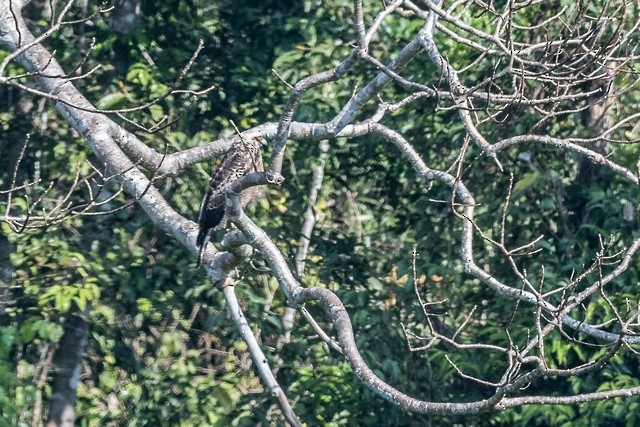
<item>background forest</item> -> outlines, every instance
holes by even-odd
[[[292,117],[295,123],[332,123],[437,15],[432,37],[448,65],[438,66],[423,42],[419,54],[353,114],[343,133],[316,138],[311,127],[292,128],[282,159],[282,181],[245,210],[253,222],[265,232],[302,286],[327,288],[338,296],[352,321],[356,347],[375,374],[407,395],[429,402],[476,402],[491,398],[503,385],[521,383],[506,396],[609,396],[571,401],[521,401],[484,412],[408,411],[383,398],[361,381],[339,349],[344,343],[320,304],[310,303],[292,317],[270,254],[258,247],[230,269],[240,307],[294,413],[306,426],[519,425],[542,426],[640,425],[640,361],[638,357],[639,278],[638,167],[638,4],[629,2],[569,1],[501,1],[416,2],[290,1],[59,1],[28,3],[21,12],[30,30],[53,56],[88,102],[155,152],[167,155],[211,145],[213,149],[174,174],[160,172],[129,156],[177,213],[195,222],[211,171],[224,152],[215,142],[246,130],[262,129],[268,143],[263,152],[265,164],[277,156],[278,136],[294,92],[301,96]],[[232,426],[283,425],[286,417],[254,369],[248,346],[228,312],[228,302],[210,270],[196,269],[193,248],[157,224],[132,194],[110,179],[104,162],[54,100],[35,91],[34,73],[12,53],[11,42],[0,40],[0,426],[42,425],[51,416],[55,393],[64,392],[56,368],[73,359],[64,351],[79,352],[80,376],[74,403],[78,426]],[[351,54],[358,60],[344,73],[307,91],[296,92],[300,80],[342,65]],[[520,63],[498,54],[501,41],[527,58]],[[357,31],[359,21],[371,29],[386,6],[388,11],[369,40]],[[469,267],[465,255],[467,234],[479,270]],[[473,219],[463,192],[455,191],[460,182],[473,197]],[[512,27],[492,33],[492,26],[506,15]],[[418,172],[413,152],[435,173]],[[211,240],[223,252],[223,230],[217,230]],[[400,149],[388,142],[399,135],[409,144]],[[566,306],[575,324],[557,314]],[[457,77],[472,99],[454,87]],[[47,33],[64,11],[64,23]],[[553,45],[560,38],[582,40]],[[628,388],[630,398],[616,392]]]

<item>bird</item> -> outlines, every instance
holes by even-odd
[[[266,142],[262,135],[249,138],[240,138],[227,153],[219,166],[212,175],[208,190],[202,201],[198,219],[199,231],[195,245],[199,248],[196,269],[200,266],[203,251],[209,240],[211,230],[225,227],[227,220],[225,209],[227,189],[235,182],[247,174],[264,171],[261,149],[261,145]],[[264,190],[262,186],[254,186],[243,190],[240,196],[241,206],[245,207],[249,202],[261,196]]]

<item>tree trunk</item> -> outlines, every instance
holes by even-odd
[[[55,354],[53,363],[55,376],[52,388],[52,395],[48,419],[46,427],[71,427],[75,426],[76,413],[75,409],[76,391],[82,368],[83,355],[86,347],[89,329],[88,324],[88,311],[84,312],[76,308],[70,311],[64,322],[64,332]]]

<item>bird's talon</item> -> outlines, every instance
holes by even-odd
[[[285,179],[281,174],[272,172],[273,171],[269,171],[267,172],[266,173],[266,178],[268,183],[273,184],[279,185],[284,182]]]

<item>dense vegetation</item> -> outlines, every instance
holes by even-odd
[[[29,85],[27,76],[0,84],[0,204],[3,208],[0,239],[0,426],[41,424],[56,388],[53,369],[72,315],[83,315],[88,332],[76,402],[77,425],[279,425],[285,421],[253,370],[247,346],[231,322],[222,293],[195,264],[194,253],[155,225],[133,197],[114,184],[83,137],[50,101],[13,84]],[[459,256],[464,217],[451,188],[441,184],[425,185],[410,162],[380,134],[328,138],[328,147],[311,138],[292,139],[287,145],[282,171],[285,181],[247,209],[252,220],[267,233],[293,267],[315,172],[323,170],[308,257],[298,279],[306,286],[324,286],[337,294],[350,314],[360,354],[378,376],[408,395],[433,402],[470,402],[490,398],[509,364],[504,353],[457,347],[443,340],[416,352],[434,328],[461,343],[525,348],[537,334],[536,306],[492,291],[468,271]],[[339,65],[357,45],[353,1],[191,1],[180,2],[142,1],[139,21],[130,33],[116,32],[98,1],[72,5],[62,26],[42,42],[66,71],[82,77],[72,83],[96,108],[107,110],[142,108],[106,115],[160,153],[174,153],[236,134],[232,122],[241,130],[279,121],[295,82]],[[473,142],[457,111],[448,101],[424,96],[385,114],[383,124],[403,135],[430,168],[454,173],[474,194],[477,264],[515,289],[526,289],[514,269],[545,292],[558,287],[576,293],[613,271],[638,236],[638,186],[604,164],[594,164],[573,150],[531,141],[498,153],[500,167]],[[297,416],[308,425],[638,425],[638,397],[605,399],[577,405],[527,405],[473,415],[420,414],[401,410],[362,384],[342,355],[330,348],[302,316],[297,316],[288,343],[283,322],[286,300],[264,256],[258,251],[234,268],[238,300]],[[542,117],[540,111],[518,103],[485,108],[476,99],[477,115],[492,116],[477,125],[490,143],[520,134],[542,134],[557,138],[590,139],[604,131],[589,118],[591,97],[539,108],[559,112]],[[572,395],[640,386],[638,344],[624,344],[599,369],[568,377],[552,376],[529,383],[526,395]],[[607,149],[590,140],[584,146],[637,175],[637,65],[632,62],[608,84],[616,88],[605,114],[614,122],[630,121],[606,136]],[[637,320],[639,257],[635,256],[611,287],[584,301],[573,314],[588,325],[612,325],[611,333],[632,332]],[[343,78],[305,93],[293,120],[327,123],[381,70],[363,60]],[[143,170],[176,211],[195,221],[211,168],[207,160],[165,177]],[[545,364],[558,369],[581,366],[611,352],[612,344],[565,327],[549,333],[545,341]],[[435,40],[455,69],[463,69],[467,88],[496,76],[487,87],[510,87],[496,71],[503,64],[436,28]],[[387,65],[424,25],[422,17],[390,13],[375,36],[368,52]],[[405,79],[440,91],[447,81],[425,55],[416,57],[401,73]],[[604,2],[557,1],[534,10],[550,19],[566,7],[585,16],[610,11]],[[372,117],[383,102],[392,104],[410,95],[411,88],[395,81],[359,112],[357,121]],[[39,1],[24,8],[31,32],[42,34],[56,18]],[[483,30],[492,14],[471,2],[465,21]],[[203,94],[170,92],[202,40],[204,47],[179,83],[181,88]],[[306,307],[330,336],[335,333],[323,311],[312,303]],[[514,39],[543,37],[562,28],[550,25],[539,33],[513,29]],[[536,241],[519,257],[501,256],[496,240],[513,249]],[[19,76],[27,71],[19,61],[10,61],[1,76]],[[365,23],[371,25],[381,5],[365,1]],[[519,26],[534,26],[543,19],[532,12],[519,16]],[[633,27],[626,42],[628,56],[637,55],[637,32]],[[67,213],[55,221],[38,221],[38,217],[59,208]],[[637,10],[630,11],[609,38],[619,29],[636,22]],[[565,292],[549,295],[549,300],[562,305]],[[217,231],[212,240],[218,245],[225,232]],[[273,147],[270,143],[263,154],[267,163]],[[585,76],[595,64],[581,63]],[[586,78],[581,91],[593,90]],[[502,11],[504,1],[490,6]]]

